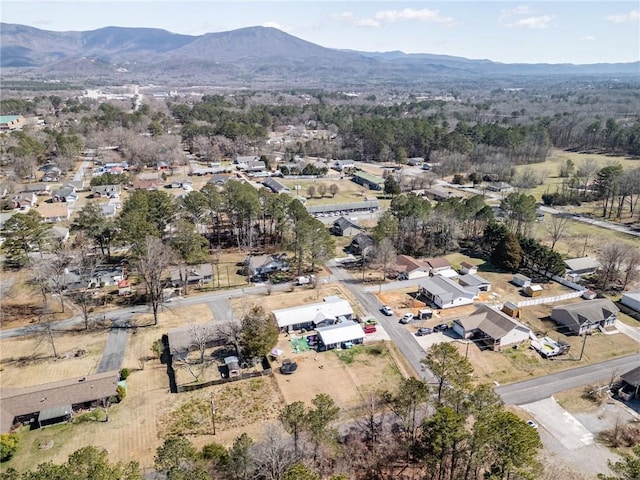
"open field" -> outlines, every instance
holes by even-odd
[[[548,177],[544,183],[532,189],[527,190],[527,194],[533,195],[540,202],[542,194],[549,192],[554,193],[556,189],[561,190],[561,186],[564,179],[559,177],[561,167],[569,159],[573,161],[576,169],[587,159],[593,159],[601,169],[609,165],[621,164],[624,169],[636,168],[640,166],[640,162],[623,156],[612,156],[600,154],[591,154],[574,152],[570,152],[554,149],[547,160],[543,163],[530,165],[521,165],[516,167],[516,171],[521,172],[531,168],[535,172],[548,171]]]
[[[318,205],[344,203],[362,202],[369,198],[374,198],[381,192],[376,192],[357,184],[349,179],[338,179],[327,178],[325,179],[279,179],[280,182],[290,188],[292,192],[295,192],[295,186],[301,187],[298,191],[299,195],[307,198],[307,205]],[[323,198],[317,192],[319,184],[327,186],[327,192]],[[330,194],[329,189],[332,184],[338,185],[339,191],[334,197]],[[312,186],[316,188],[316,192],[313,198],[309,198],[308,189]]]

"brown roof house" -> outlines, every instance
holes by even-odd
[[[16,425],[20,424],[31,425],[36,428],[70,419],[76,410],[100,406],[118,395],[117,389],[120,376],[119,371],[112,371],[27,387],[14,388],[10,387],[0,387],[0,433],[7,433]]]
[[[559,329],[564,333],[568,334],[581,335],[598,328],[604,328],[614,325],[619,309],[608,299],[595,299],[569,305],[554,307],[551,314],[551,319],[559,325]]]
[[[399,272],[399,277],[403,279],[412,279],[426,277],[430,275],[431,267],[426,262],[418,260],[408,255],[398,255],[395,260],[395,264],[394,269]]]
[[[458,276],[458,274],[453,268],[450,262],[445,258],[428,258],[423,261],[431,268],[431,275],[437,275],[444,276],[450,278],[454,278]]]
[[[531,332],[529,328],[511,317],[500,311],[495,309],[488,305],[480,304],[472,315],[455,320],[452,325],[452,329],[463,338],[479,340],[493,350],[499,350],[504,347],[512,345],[520,344],[528,340]]]
[[[45,222],[54,223],[68,220],[70,218],[71,212],[66,202],[61,203],[43,204],[38,208],[38,211],[43,218]]]

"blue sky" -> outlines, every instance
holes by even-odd
[[[83,0],[55,1],[3,0],[0,15],[3,22],[18,23],[55,31],[88,30],[109,26],[162,28],[172,32],[194,35],[259,25],[276,27],[293,35],[326,47],[374,51],[400,50],[409,53],[434,53],[511,63],[573,63],[628,62],[640,60],[640,1],[605,1],[456,1],[438,2],[297,0],[293,1],[264,0],[260,1],[199,1],[143,0],[126,2]]]

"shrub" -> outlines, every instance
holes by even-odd
[[[5,433],[0,435],[0,462],[6,461],[12,458],[12,457],[17,451],[19,446],[18,437],[16,434],[10,433]]]
[[[120,380],[126,380],[130,374],[130,370],[129,369],[125,367],[120,370]]]
[[[118,385],[117,390],[117,394],[118,402],[122,401],[125,397],[126,398],[127,391],[125,387],[121,385]]]

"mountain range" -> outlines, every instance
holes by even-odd
[[[162,29],[107,27],[91,31],[73,32],[54,32],[23,25],[0,23],[0,67],[16,72],[27,71],[33,76],[48,76],[107,79],[120,77],[121,81],[168,81],[197,84],[206,81],[232,85],[243,84],[252,85],[269,83],[307,85],[340,84],[344,86],[375,82],[385,84],[418,84],[426,80],[490,78],[529,76],[640,76],[640,62],[584,65],[562,64],[509,64],[451,56],[426,54],[406,54],[402,52],[365,52],[326,48],[269,27],[251,27],[196,36],[175,34]]]

